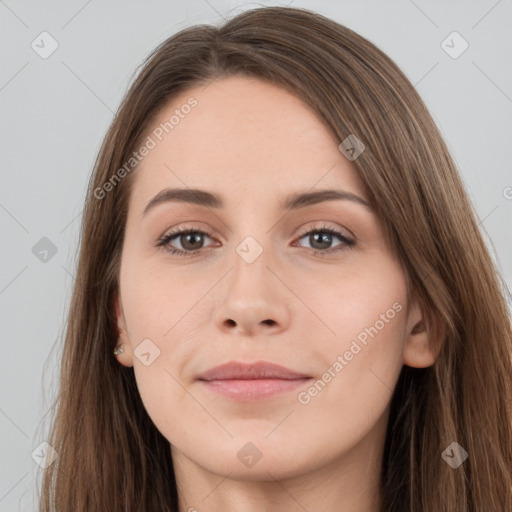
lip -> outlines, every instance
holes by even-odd
[[[211,381],[214,380],[224,380],[237,379],[241,380],[258,379],[284,379],[289,380],[305,378],[310,378],[311,376],[306,374],[297,372],[283,366],[273,363],[264,361],[260,361],[252,363],[248,363],[235,361],[231,361],[214,367],[199,375],[199,380]]]
[[[311,379],[310,375],[294,371],[278,364],[262,361],[250,363],[231,361],[215,367],[201,374],[197,379],[210,390],[221,395],[243,401],[261,400],[279,394],[292,391]]]

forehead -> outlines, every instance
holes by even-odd
[[[252,77],[237,76],[215,80],[207,85],[194,86],[174,97],[151,122],[146,134],[155,142],[154,146],[141,161],[135,173],[133,193],[135,202],[146,200],[163,188],[173,186],[210,189],[228,194],[246,195],[266,192],[279,198],[291,191],[314,188],[342,187],[355,193],[364,194],[362,185],[353,166],[338,149],[339,142],[308,105],[285,89]]]

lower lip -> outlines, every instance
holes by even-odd
[[[280,394],[294,390],[310,380],[310,378],[292,379],[278,379],[266,378],[264,379],[252,379],[248,380],[236,379],[223,380],[201,381],[207,388],[216,393],[232,398],[245,401],[262,400]]]

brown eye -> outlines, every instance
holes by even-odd
[[[163,247],[172,254],[187,256],[192,256],[198,253],[203,247],[205,237],[210,238],[209,234],[203,231],[195,229],[183,229],[167,234],[160,239],[157,244],[158,247]],[[175,248],[170,242],[177,243],[182,247]]]
[[[309,244],[309,248],[313,250],[315,254],[330,253],[339,251],[352,246],[356,243],[353,240],[342,233],[329,227],[323,227],[321,228],[314,229],[302,234],[299,239],[300,240],[307,237],[307,240]],[[342,242],[332,247],[333,242],[336,238]]]

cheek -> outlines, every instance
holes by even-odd
[[[312,418],[327,414],[346,422],[347,410],[353,415],[350,424],[357,428],[362,428],[366,421],[369,427],[384,410],[388,403],[403,364],[406,328],[406,304],[407,292],[403,273],[393,260],[380,257],[373,265],[370,259],[366,260],[364,267],[355,265],[347,272],[341,271],[333,280],[333,275],[318,274],[313,288],[307,280],[301,288],[295,287],[302,299],[318,314],[318,318],[308,315],[308,319],[302,327],[302,333],[310,333],[309,340],[303,335],[304,345],[309,360],[319,362],[320,373],[318,382],[299,397],[299,402],[309,410]],[[316,334],[312,335],[311,323],[315,325]]]
[[[169,265],[152,265],[141,260],[137,263],[128,261],[121,273],[123,305],[130,335],[131,346],[134,352],[133,365],[139,393],[147,412],[158,429],[167,437],[184,436],[189,434],[182,417],[198,417],[201,411],[186,389],[190,372],[183,372],[190,362],[199,357],[205,336],[205,324],[211,324],[212,307],[207,294],[219,277],[215,276],[192,279],[193,274],[171,269]]]
[[[124,312],[129,323],[132,344],[144,338],[153,338],[163,343],[173,338],[176,331],[180,330],[184,319],[188,323],[188,315],[197,315],[196,308],[201,307],[200,300],[208,291],[211,286],[208,281],[214,282],[214,275],[211,279],[205,278],[195,278],[193,273],[181,270],[177,267],[163,263],[155,264],[141,258],[137,262],[133,261],[127,263],[121,274]]]
[[[404,275],[400,268],[391,258],[381,254],[376,254],[372,257],[355,259],[346,266],[320,268],[314,274],[305,272],[287,275],[289,282],[293,283],[293,290],[302,302],[303,319],[293,318],[293,322],[304,322],[304,329],[300,332],[311,332],[314,327],[317,333],[315,342],[324,340],[330,346],[335,345],[337,350],[349,349],[351,340],[357,339],[362,346],[369,346],[372,340],[377,339],[399,340],[403,338],[405,325],[405,310],[407,294]],[[372,344],[378,349],[377,343]]]

